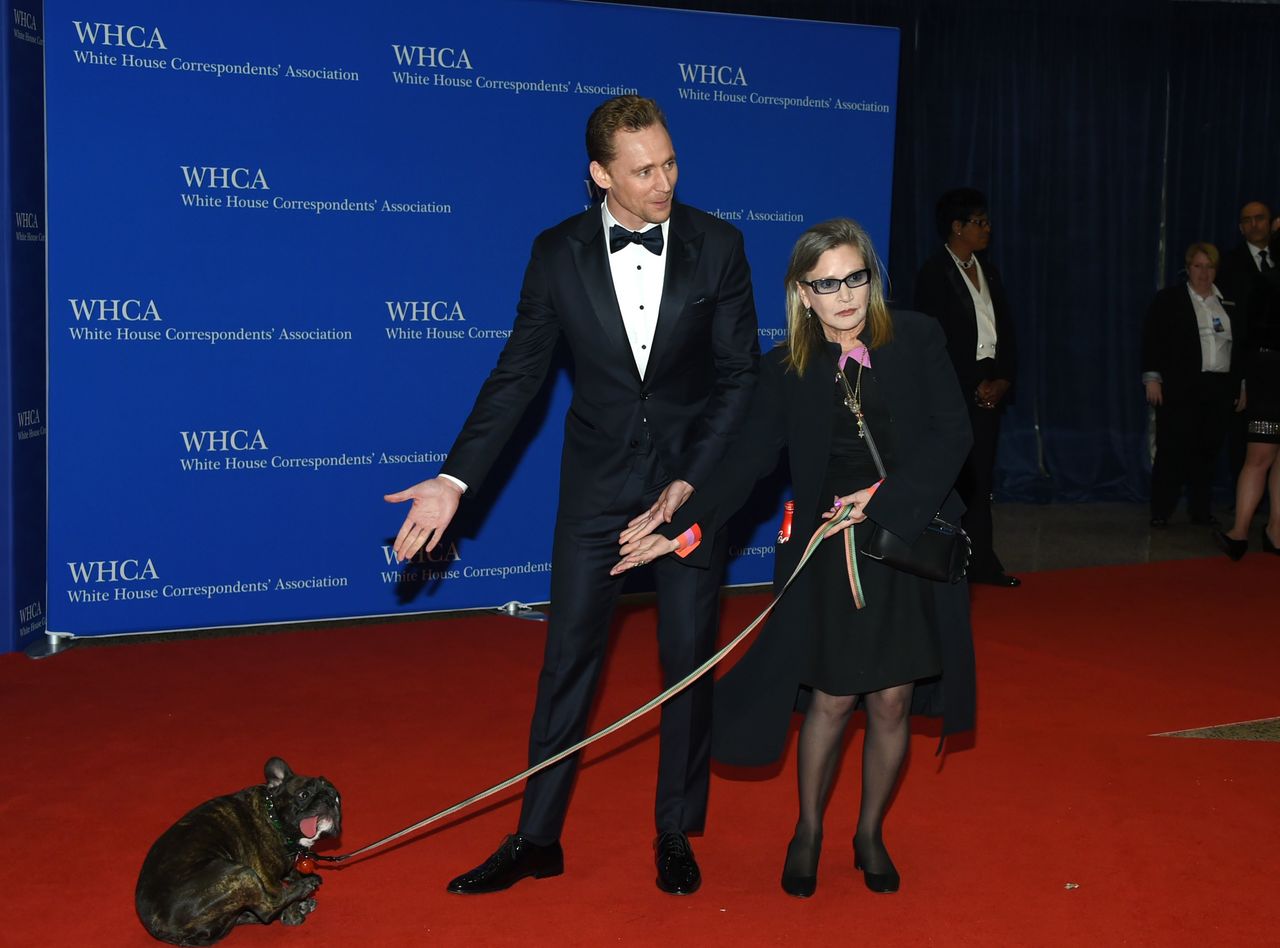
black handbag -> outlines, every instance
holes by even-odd
[[[899,570],[939,582],[957,583],[965,576],[971,555],[971,545],[968,535],[961,527],[935,516],[916,540],[910,544],[872,521],[860,551],[867,557],[881,561]]]
[[[956,583],[965,576],[971,557],[971,541],[963,528],[935,515],[915,542],[909,543],[873,521],[866,521],[870,528],[865,530],[860,549],[865,556],[883,562],[896,569],[934,581]],[[864,438],[881,479],[887,476],[873,437],[862,413],[860,399],[850,386],[843,370],[837,370],[837,379],[843,384],[846,394],[844,403],[857,420],[860,437]],[[859,363],[859,382],[862,367]]]

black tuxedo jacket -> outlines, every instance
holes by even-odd
[[[565,422],[560,488],[560,514],[598,512],[617,496],[630,468],[630,458],[646,424],[661,462],[671,476],[701,487],[737,431],[752,394],[758,363],[757,321],[742,235],[736,228],[706,213],[677,203],[670,218],[662,299],[645,377],[638,373],[613,288],[601,212],[598,204],[542,233],[534,241],[512,331],[441,471],[478,488],[529,402],[542,384],[559,341],[567,344],[573,360],[573,397]]]
[[[1239,295],[1238,289],[1242,285],[1249,285],[1254,278],[1261,275],[1254,262],[1252,254],[1247,244],[1243,241],[1221,255],[1215,282],[1225,293],[1229,293],[1233,299]]]
[[[952,487],[973,443],[967,407],[958,392],[939,327],[916,312],[894,312],[894,340],[870,353],[878,384],[892,413],[892,453],[885,480],[865,509],[868,518],[909,542],[916,539],[936,513],[957,522],[965,507]],[[696,521],[706,534],[723,524],[744,502],[755,482],[775,468],[782,448],[787,448],[795,503],[792,541],[778,547],[775,562],[775,594],[793,571],[822,512],[831,506],[831,497],[820,494],[830,454],[837,347],[832,345],[799,377],[784,365],[785,347],[778,346],[761,360],[761,373],[744,431],[704,490],[698,490],[659,533],[674,538]],[[813,603],[807,573],[802,573],[778,605],[751,650],[717,685],[713,755],[728,764],[759,765],[774,761],[782,750],[805,656],[804,633],[812,624]],[[944,665],[943,679],[916,687],[912,711],[943,717],[944,735],[971,728],[974,720],[974,680],[967,583],[932,583]],[[710,554],[705,542],[687,556],[688,562]]]
[[[1241,325],[1238,332],[1233,325],[1233,342],[1243,337],[1250,313],[1264,308],[1269,290],[1269,281],[1273,284],[1280,279],[1280,266],[1272,259],[1273,268],[1266,277],[1257,268],[1251,251],[1244,241],[1222,254],[1215,282],[1227,298],[1235,302],[1240,314]],[[1237,318],[1235,313],[1228,310],[1234,322]]]
[[[1202,356],[1195,310],[1185,282],[1159,290],[1150,305],[1144,326],[1142,372],[1160,372],[1164,397],[1177,399],[1181,395],[1189,392],[1201,373]],[[1243,344],[1244,326],[1237,324],[1237,308],[1231,300],[1223,298],[1223,306],[1232,324],[1231,374],[1233,385],[1238,386],[1245,348]]]
[[[943,248],[927,260],[917,275],[913,299],[914,308],[938,320],[942,325],[954,371],[968,403],[980,380],[976,364],[977,330],[975,308],[964,277],[959,271],[947,249]],[[984,253],[978,255],[993,303],[997,337],[997,353],[994,377],[1015,383],[1017,355],[1014,326],[1002,280],[998,271]]]

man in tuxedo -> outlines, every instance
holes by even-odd
[[[1261,201],[1250,201],[1241,208],[1239,219],[1239,230],[1244,240],[1222,256],[1217,281],[1227,298],[1236,301],[1238,307],[1243,307],[1242,315],[1246,315],[1255,295],[1260,291],[1260,283],[1277,270],[1277,263],[1272,259],[1270,244],[1272,238],[1270,209]]]
[[[1012,319],[1000,274],[984,253],[991,240],[991,224],[985,195],[970,187],[945,192],[936,205],[935,222],[944,246],[925,262],[917,276],[914,291],[914,308],[939,320],[944,331],[949,355],[968,407],[973,431],[973,445],[956,487],[967,508],[962,523],[973,544],[969,581],[1007,587],[1018,587],[1021,581],[1007,573],[994,550],[991,499],[1000,417],[1016,376],[1016,352]]]
[[[622,578],[610,576],[621,531],[640,512],[668,519],[706,478],[740,427],[754,385],[759,354],[756,317],[742,234],[730,224],[674,200],[678,166],[664,116],[655,101],[624,95],[602,103],[587,121],[589,175],[606,196],[601,203],[543,232],[534,241],[511,334],[438,476],[385,499],[413,502],[393,547],[399,560],[437,545],[465,493],[475,492],[544,379],[558,340],[566,341],[574,364],[574,394],[565,422],[558,511],[552,555],[551,618],[530,733],[529,764],[539,763],[583,738]],[[655,813],[657,885],[670,894],[690,894],[700,886],[700,873],[686,834],[703,829],[709,784],[710,677],[663,705]],[[486,862],[449,882],[448,891],[469,895],[501,890],[524,878],[554,876],[564,871],[560,837],[577,764],[576,755],[529,779],[517,829]],[[702,663],[714,650],[725,543],[719,536],[709,570],[668,556],[652,564],[657,595],[659,648],[665,682],[670,686]]]

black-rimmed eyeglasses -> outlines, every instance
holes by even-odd
[[[823,295],[835,293],[842,284],[852,289],[862,286],[868,283],[870,279],[869,269],[864,268],[853,272],[842,279],[834,278],[825,278],[809,281],[797,281],[803,285],[810,287],[815,293]]]
[[[971,224],[980,228],[990,228],[992,225],[990,219],[984,218],[966,218],[966,223]]]

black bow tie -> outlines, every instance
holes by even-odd
[[[635,232],[616,224],[610,226],[609,242],[610,252],[614,253],[631,243],[641,244],[653,254],[658,255],[662,253],[664,240],[661,226],[655,226],[644,232]]]

